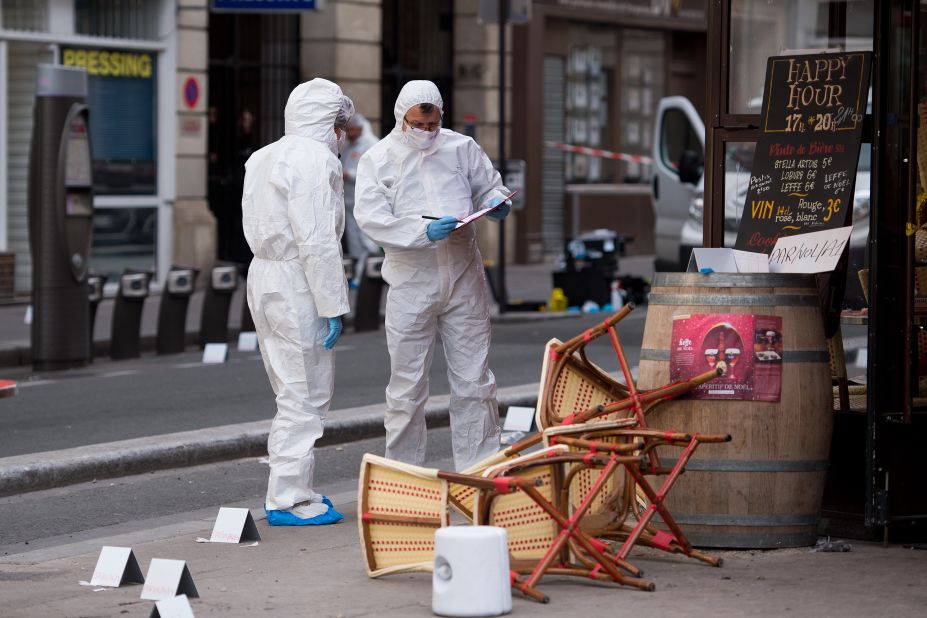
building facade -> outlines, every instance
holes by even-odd
[[[173,263],[208,270],[217,259],[246,265],[251,258],[241,233],[240,200],[244,161],[256,149],[277,139],[283,132],[282,110],[289,92],[299,82],[318,76],[338,82],[381,136],[393,128],[392,105],[401,86],[410,79],[430,79],[439,85],[445,97],[445,126],[473,135],[493,159],[499,152],[499,123],[506,119],[507,158],[527,161],[523,206],[507,221],[508,261],[538,261],[560,250],[571,233],[571,191],[582,185],[599,189],[601,196],[581,197],[581,228],[605,227],[636,236],[636,252],[646,253],[652,243],[652,217],[648,194],[648,165],[574,155],[544,146],[549,141],[603,148],[633,154],[648,155],[653,110],[660,96],[685,93],[700,107],[704,96],[705,0],[537,0],[520,4],[528,23],[505,26],[506,111],[499,110],[499,24],[481,21],[481,0],[323,0],[315,10],[268,12],[257,2],[239,0],[0,0],[0,255],[15,261],[15,291],[27,295],[31,285],[26,186],[37,64],[54,63],[84,67],[88,72],[95,182],[92,269],[114,277],[128,267],[155,271],[155,289]],[[478,230],[485,257],[495,258],[500,226],[484,224]]]
[[[516,248],[518,262],[533,262],[561,251],[565,240],[589,230],[604,228],[635,238],[628,248],[631,253],[652,254],[654,221],[650,199],[652,141],[657,105],[662,96],[686,95],[701,113],[705,108],[707,3],[703,0],[535,0],[529,22],[514,29],[513,109],[520,110],[512,119],[512,154],[526,161],[526,207],[519,220]],[[568,145],[609,151],[611,158],[566,151]]]
[[[182,45],[176,26],[175,3],[167,0],[135,0],[130,11],[113,3],[94,2],[90,0],[0,1],[0,252],[5,252],[15,263],[14,287],[17,292],[27,293],[31,286],[31,264],[28,229],[28,172],[37,66],[46,63],[80,66],[87,71],[95,187],[94,210],[94,241],[90,266],[98,270],[115,272],[127,267],[163,270],[171,260],[172,215],[177,191],[175,129],[177,125],[176,75],[178,50]]]

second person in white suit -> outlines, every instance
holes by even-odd
[[[386,305],[386,333],[391,362],[391,377],[386,390],[387,457],[418,465],[424,464],[426,440],[425,407],[428,396],[428,376],[437,335],[441,334],[451,391],[450,410],[454,465],[459,471],[499,450],[500,431],[495,379],[488,365],[490,338],[490,301],[481,258],[472,224],[454,231],[458,219],[506,199],[509,193],[485,153],[472,138],[441,127],[443,100],[436,86],[430,81],[411,81],[401,89],[394,108],[396,127],[359,160],[353,213],[362,231],[386,251],[382,274],[389,287]],[[508,214],[508,204],[489,215],[500,220]]]

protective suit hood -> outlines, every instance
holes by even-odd
[[[404,117],[409,110],[415,106],[424,103],[429,103],[436,106],[440,110],[443,118],[443,100],[437,87],[433,82],[425,80],[414,80],[405,84],[398,95],[394,108],[394,114],[396,122],[395,130],[401,132]]]
[[[322,78],[316,78],[300,84],[294,88],[289,97],[284,110],[285,126],[285,134],[309,138],[327,145],[334,154],[338,155],[338,140],[333,128],[337,120],[342,124],[346,124],[348,119],[353,115],[354,109],[352,101],[344,95],[338,85]]]

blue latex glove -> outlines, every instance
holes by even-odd
[[[504,204],[488,214],[487,216],[496,220],[503,220],[509,213],[511,209],[511,202],[507,200]]]
[[[341,317],[337,317],[328,319],[329,332],[323,343],[323,347],[327,350],[331,350],[342,333],[343,327]]]
[[[445,216],[428,224],[426,231],[427,238],[434,242],[446,238],[456,227],[459,222],[458,219],[452,216]]]

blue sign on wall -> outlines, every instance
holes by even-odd
[[[295,11],[315,10],[321,7],[325,0],[212,0],[212,9],[220,11]]]

